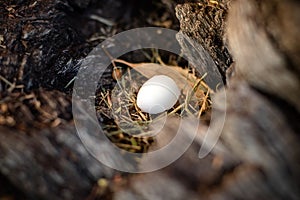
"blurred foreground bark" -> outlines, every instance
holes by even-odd
[[[1,99],[0,138],[0,172],[20,191],[19,198],[48,199],[83,199],[88,196],[94,183],[100,178],[112,178],[115,172],[111,169],[99,164],[87,151],[76,134],[76,129],[72,121],[70,98],[61,92],[41,90],[28,94],[14,93]],[[9,184],[1,181],[3,185]]]

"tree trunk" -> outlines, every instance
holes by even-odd
[[[217,117],[210,125],[213,135],[222,127],[222,133],[213,151],[201,160],[198,156],[201,145],[207,146],[203,136],[207,130],[207,125],[201,124],[198,135],[189,149],[175,162],[162,170],[145,174],[121,174],[96,161],[86,150],[77,136],[72,116],[70,96],[56,90],[71,92],[67,86],[78,70],[78,63],[97,42],[86,42],[94,32],[101,30],[102,26],[85,23],[86,17],[85,9],[98,2],[93,0],[59,1],[10,1],[3,3],[0,11],[5,14],[1,23],[0,44],[1,75],[0,88],[0,196],[8,192],[18,199],[112,199],[116,200],[163,199],[209,199],[213,200],[252,199],[299,199],[300,171],[299,125],[300,113],[300,75],[300,43],[300,6],[297,0],[282,1],[278,0],[259,1],[253,0],[220,0],[162,1],[171,8],[176,3],[176,14],[180,23],[180,30],[203,46],[214,61],[214,65],[205,67],[217,66],[213,71],[218,70],[227,86],[216,93],[213,104]],[[193,60],[199,59],[184,42],[180,41],[184,52]],[[176,133],[174,125],[179,123],[177,118],[165,125],[168,133]],[[113,1],[102,2],[104,11],[111,11],[109,6]],[[220,121],[220,117],[226,114],[224,126]],[[188,125],[184,130],[187,136],[191,133]],[[111,77],[106,76],[106,83],[111,84]],[[116,6],[113,10],[119,12],[120,8]],[[225,101],[227,108],[221,107]],[[38,89],[40,86],[50,89]],[[121,16],[113,15],[116,19]]]
[[[300,195],[298,187],[299,183],[300,167],[299,134],[300,128],[297,122],[300,118],[299,109],[300,88],[299,65],[300,47],[298,41],[300,36],[299,31],[300,4],[296,1],[265,1],[261,2],[253,1],[236,0],[229,3],[225,1],[204,6],[200,3],[187,3],[177,6],[177,14],[180,20],[181,30],[200,42],[205,43],[204,45],[213,57],[218,51],[213,50],[214,44],[202,41],[207,39],[205,31],[216,27],[217,31],[209,31],[209,33],[221,38],[225,47],[229,46],[229,53],[233,55],[233,64],[234,75],[231,79],[227,77],[228,86],[224,91],[227,98],[222,98],[222,94],[217,94],[215,106],[221,105],[226,100],[227,109],[218,111],[227,115],[218,146],[220,145],[241,162],[234,173],[225,176],[220,187],[209,195],[213,199],[298,199]],[[211,12],[225,14],[220,19],[221,23],[217,28],[213,22],[220,15],[214,15],[215,18],[203,17],[204,7]],[[211,124],[216,129],[223,124]],[[227,5],[229,11],[222,11]]]

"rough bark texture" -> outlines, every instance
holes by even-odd
[[[180,30],[185,34],[203,46],[209,53],[215,62],[218,68],[223,76],[225,82],[225,72],[227,68],[231,65],[232,61],[230,54],[229,55],[227,44],[223,42],[225,31],[225,20],[227,15],[228,9],[228,0],[212,3],[209,1],[200,0],[195,2],[189,2],[182,4],[176,5],[176,14],[180,22]]]

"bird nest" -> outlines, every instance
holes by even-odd
[[[204,79],[206,75],[198,76],[193,68],[189,66],[178,66],[174,61],[172,65],[168,65],[162,62],[159,56],[155,62],[135,63],[130,63],[124,60],[116,59],[112,61],[113,66],[112,75],[116,82],[115,87],[111,90],[103,89],[97,93],[96,110],[99,116],[106,118],[105,122],[102,126],[103,130],[109,139],[117,146],[127,151],[139,153],[146,152],[151,144],[155,141],[155,137],[151,133],[151,124],[154,124],[162,118],[171,116],[184,117],[191,115],[200,119],[205,114],[209,113],[211,109],[211,95],[213,92],[205,82]],[[170,109],[163,113],[152,115],[141,110],[137,105],[137,95],[142,84],[155,75],[166,75],[174,79],[181,91],[181,93],[175,105]]]

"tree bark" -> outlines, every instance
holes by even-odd
[[[29,1],[26,5],[27,11],[17,6],[24,1],[7,2],[1,9],[7,18],[1,30],[5,35],[3,44],[1,37],[1,65],[0,72],[7,80],[1,79],[0,84],[0,181],[1,187],[9,181],[13,192],[19,192],[20,199],[100,199],[128,200],[133,199],[209,199],[213,200],[252,199],[299,199],[300,161],[299,138],[300,100],[299,75],[300,57],[299,37],[300,7],[297,0],[282,1],[278,0],[261,1],[251,0],[223,0],[213,1],[207,0],[177,1],[176,14],[180,22],[181,31],[200,44],[212,58],[223,78],[228,85],[217,93],[213,103],[219,116],[226,114],[224,126],[218,119],[210,124],[212,130],[218,130],[223,127],[221,135],[213,151],[205,158],[199,159],[198,154],[200,146],[205,145],[203,136],[208,127],[203,123],[199,128],[199,133],[194,142],[181,158],[168,167],[153,173],[122,175],[96,161],[85,149],[77,136],[71,113],[71,97],[53,89],[63,90],[75,74],[78,68],[76,59],[84,57],[93,45],[84,42],[91,33],[86,25],[80,33],[76,28],[80,27],[82,15],[72,18],[75,10],[82,12],[94,1],[50,1]],[[176,133],[174,124],[178,124],[178,118],[165,125],[171,135]],[[182,42],[182,47],[192,60],[200,59]],[[31,90],[40,86],[47,87],[50,91],[43,89]],[[184,130],[187,136],[190,131],[188,125]],[[226,101],[226,110],[221,106]],[[100,26],[92,26],[96,30]]]
[[[101,164],[90,155],[81,142],[76,133],[76,129],[70,113],[70,97],[60,92],[40,90],[30,94],[18,94],[14,93],[1,100],[1,120],[2,126],[0,126],[0,171],[21,193],[19,198],[48,199],[85,199],[89,194],[92,187],[100,177],[110,179],[116,174],[114,170]]]
[[[299,43],[294,41],[299,41],[299,16],[300,6],[298,1],[253,1],[235,0],[227,4],[227,0],[220,2],[212,8],[208,5],[207,9],[216,10],[226,7],[217,7],[227,5],[228,9],[219,13],[224,13],[219,28],[214,24],[210,14],[202,18],[204,7],[201,1],[177,6],[177,15],[180,21],[181,29],[193,38],[204,44],[213,58],[218,51],[213,50],[212,43],[204,41],[209,39],[203,30],[218,28],[222,29],[211,33],[223,38],[219,51],[228,46],[229,52],[233,57],[234,66],[230,67],[234,70],[233,77],[227,77],[228,86],[224,90],[227,98],[220,94],[216,95],[215,107],[226,102],[227,108],[218,112],[226,114],[226,119],[218,145],[241,162],[234,173],[224,176],[220,187],[210,193],[209,198],[215,199],[298,199],[300,195],[298,187],[299,183],[300,167],[299,134],[300,128],[296,119],[300,119],[299,106],[300,89],[299,78]],[[212,128],[217,130],[222,123],[211,124]],[[216,19],[220,15],[214,15]]]

